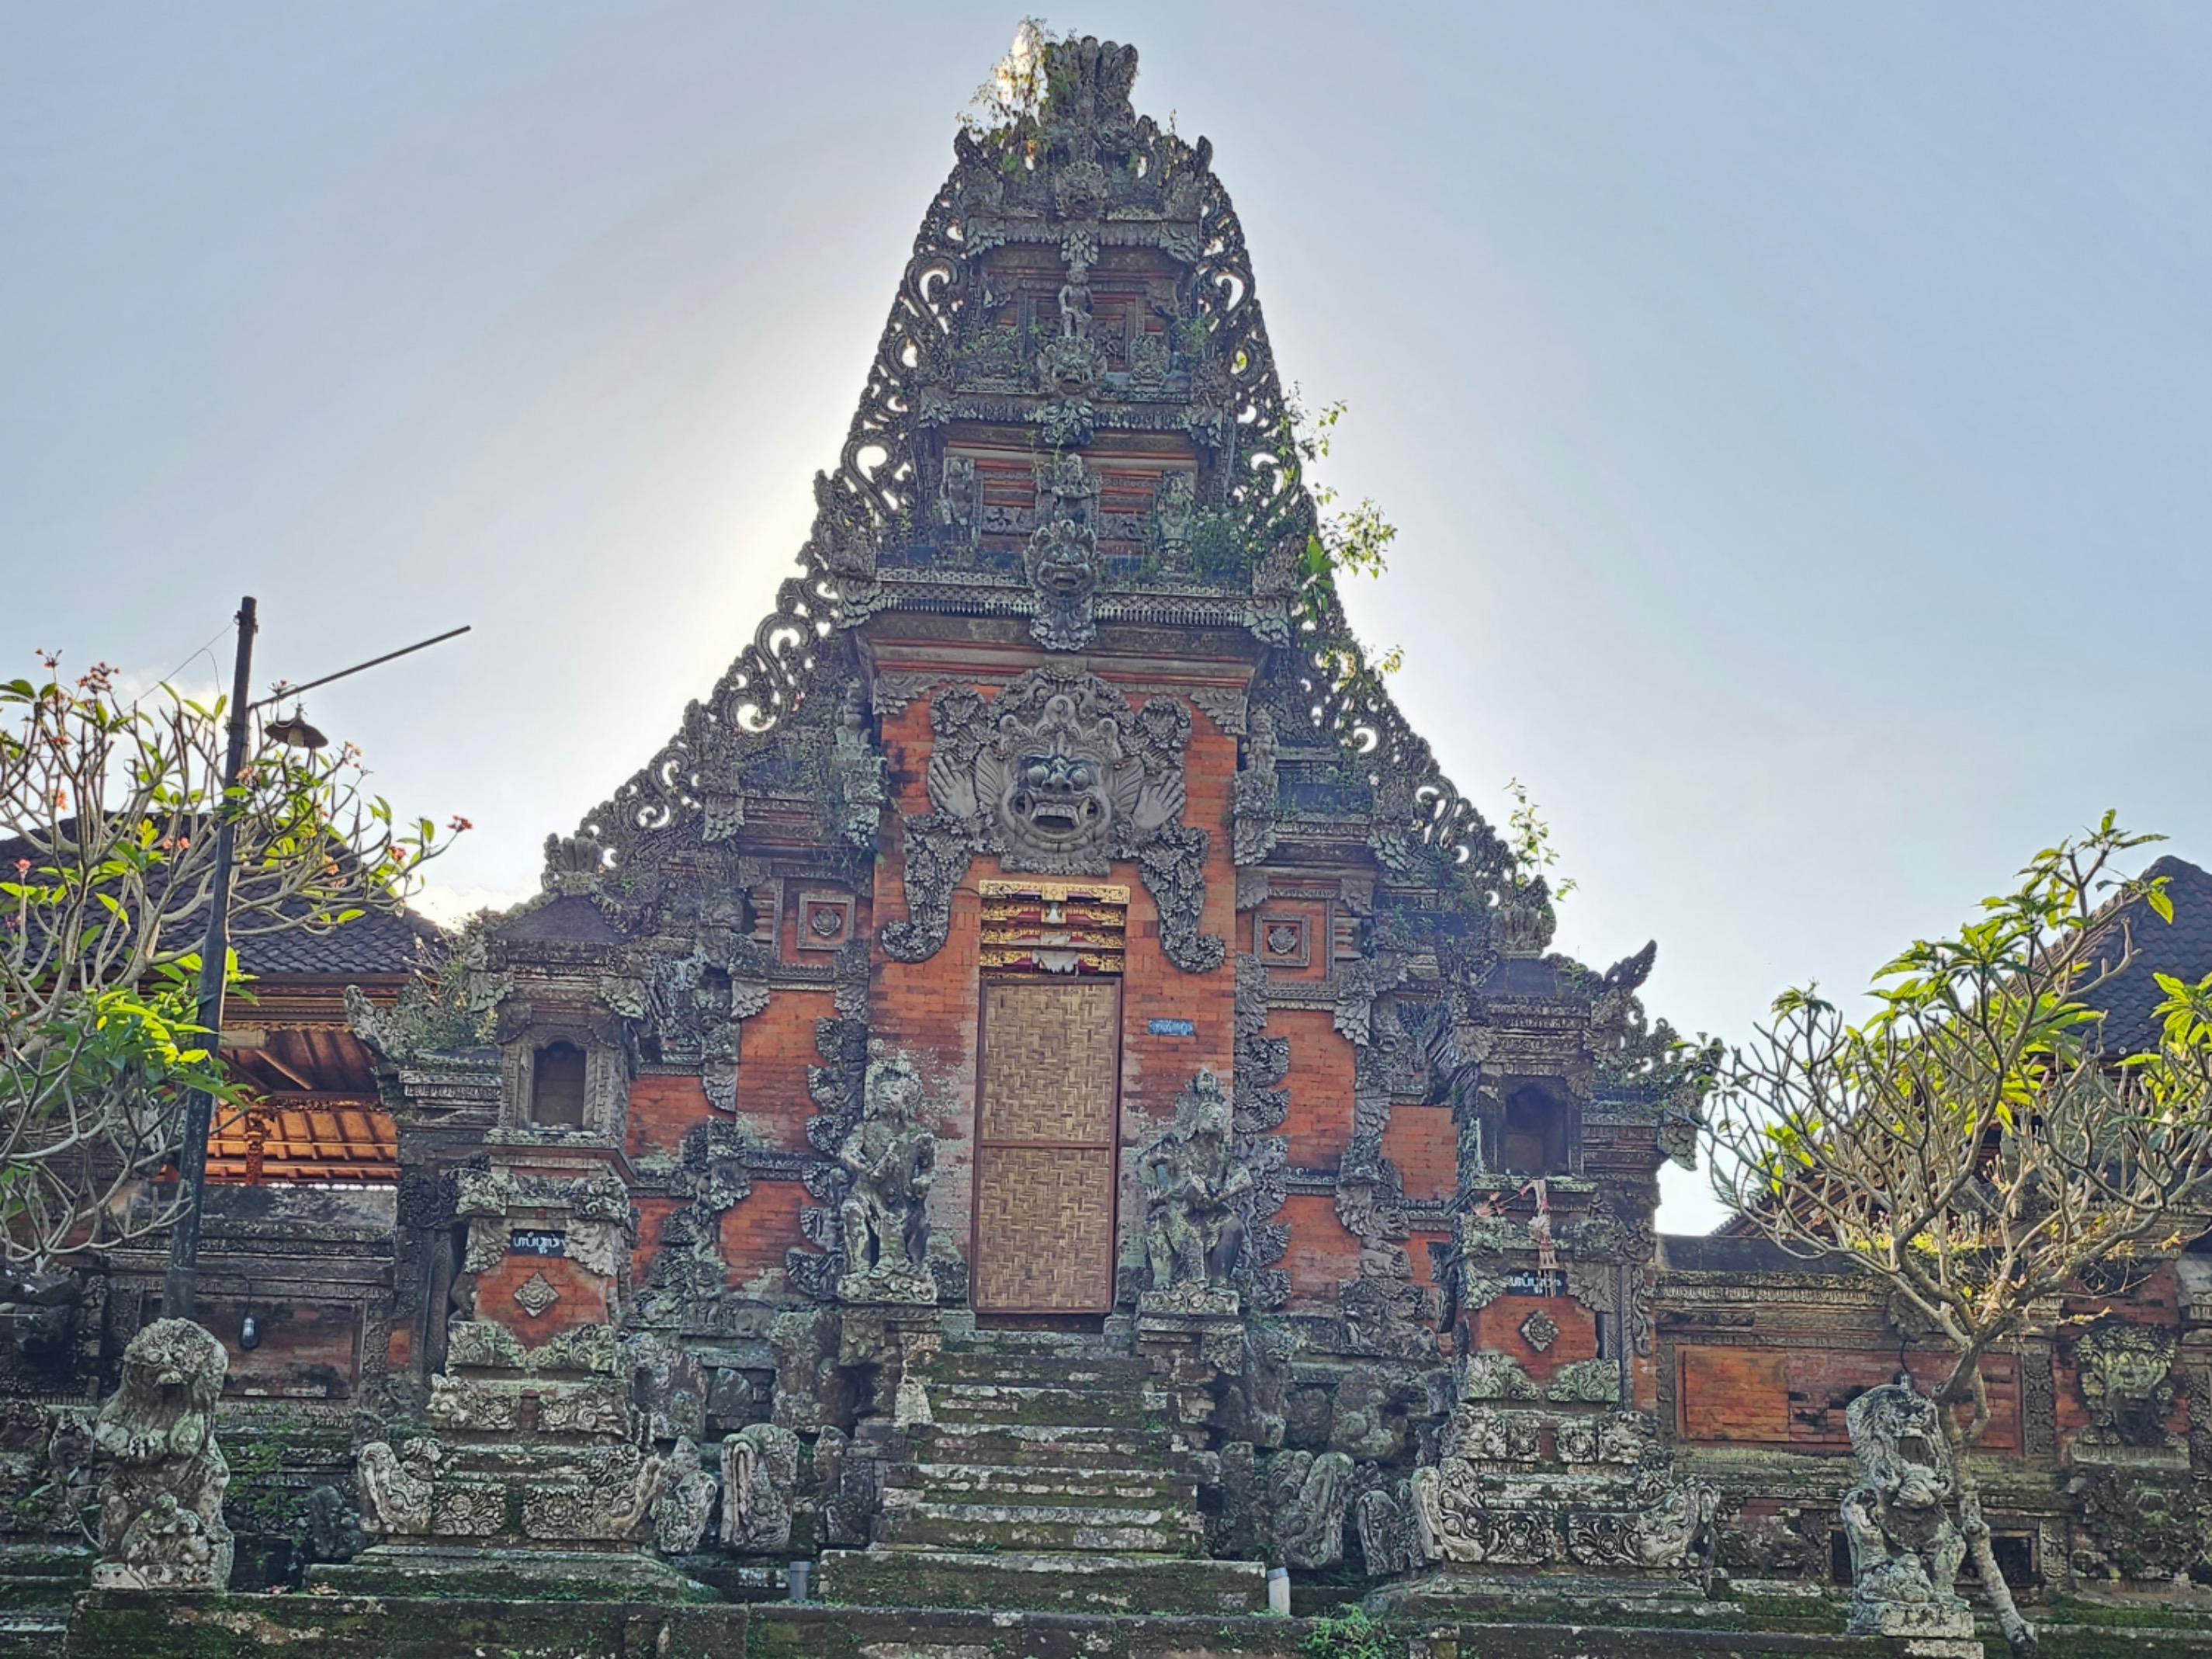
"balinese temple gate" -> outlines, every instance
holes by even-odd
[[[1655,947],[1601,970],[1553,952],[1548,892],[1443,775],[1368,665],[1337,604],[1243,236],[1210,153],[1133,112],[1134,50],[1085,38],[1049,45],[1038,112],[957,136],[954,170],[928,205],[848,437],[775,611],[659,754],[547,849],[542,895],[436,943],[428,975],[336,937],[331,963],[264,971],[255,1031],[224,1036],[283,1103],[236,1157],[219,1146],[202,1273],[237,1526],[272,1492],[255,1568],[378,1594],[778,1595],[794,1560],[833,1602],[1209,1614],[1261,1610],[1271,1565],[1314,1593],[1411,1609],[1532,1606],[1722,1617],[1748,1583],[1814,1597],[1889,1546],[1839,1511],[1944,1480],[1893,1377],[1942,1370],[1865,1278],[1735,1238],[1655,1237],[1657,1170],[1692,1158],[1715,1054],[1681,1042],[1638,1001]],[[2207,1561],[2201,1516],[2212,1447],[2191,1437],[2190,1401],[2212,1387],[2212,1276],[2190,1252],[2144,1263],[1984,1361],[1990,1406],[1975,1443],[2002,1562],[2024,1589],[2091,1581],[2166,1585]],[[162,1256],[121,1249],[77,1285],[9,1291],[17,1359],[0,1368],[25,1492],[63,1442],[29,1401],[99,1395],[154,1302]],[[2181,910],[2212,917],[2212,877],[2177,865]]]

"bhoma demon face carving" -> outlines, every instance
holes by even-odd
[[[925,961],[946,940],[951,893],[975,854],[997,854],[1006,871],[1063,875],[1108,875],[1115,859],[1134,860],[1159,909],[1162,950],[1184,972],[1210,972],[1225,959],[1224,941],[1200,931],[1208,833],[1181,823],[1186,797],[1182,757],[1191,738],[1191,716],[1182,702],[1154,697],[1135,711],[1113,685],[1079,669],[1048,667],[1019,675],[990,702],[966,686],[949,687],[933,698],[930,720],[935,740],[927,774],[932,812],[903,819],[904,884],[908,916],[884,926],[884,947],[898,961]]]
[[[942,733],[928,773],[933,803],[943,812],[963,817],[984,816],[1007,870],[1102,875],[1153,832],[1178,820],[1185,800],[1181,761],[1189,717],[1176,704],[1152,704],[1133,717],[1125,700],[1109,684],[1087,675],[1038,671],[1018,679],[987,709],[979,702],[954,729]]]

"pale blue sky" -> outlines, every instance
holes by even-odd
[[[1390,575],[1349,599],[1365,632],[1407,651],[1397,695],[1462,787],[1498,816],[1514,775],[1543,803],[1571,875],[1561,943],[1601,964],[1660,938],[1650,1000],[1679,1024],[1739,1036],[1787,981],[1854,987],[1898,943],[1956,921],[2033,848],[2111,806],[2212,860],[2212,6],[1635,3],[1337,7],[1102,3],[1048,19],[1139,45],[1139,106],[1210,137],[1243,217],[1285,375],[1352,407],[1332,476],[1403,526]],[[833,459],[921,210],[949,166],[952,116],[1007,42],[1017,12],[994,6],[749,8],[731,4],[53,5],[0,5],[0,667],[50,645],[158,678],[220,630],[241,591],[263,601],[262,677],[300,678],[465,620],[468,639],[309,700],[316,720],[362,742],[399,805],[478,823],[441,878],[502,893],[533,881],[538,848],[647,757],[749,635],[806,529],[811,472]],[[1663,1225],[1705,1225],[1712,1212],[1691,1177],[1671,1182]]]

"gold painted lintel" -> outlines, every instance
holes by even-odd
[[[1131,891],[1127,885],[1045,880],[1018,881],[986,878],[978,882],[978,895],[983,898],[1033,898],[1052,902],[1085,901],[1127,906]]]

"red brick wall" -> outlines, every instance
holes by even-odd
[[[807,1085],[807,1068],[821,1060],[815,1039],[817,1020],[835,1014],[832,993],[786,989],[775,992],[767,1008],[742,1023],[736,1111],[747,1130],[766,1146],[793,1152],[807,1150],[805,1123],[813,1109]],[[702,1091],[696,1103],[700,1117],[707,1113]]]
[[[568,1258],[508,1255],[493,1267],[475,1275],[476,1317],[507,1327],[527,1346],[538,1346],[562,1331],[589,1324],[608,1322],[611,1316],[606,1292],[610,1282]],[[531,1318],[514,1299],[514,1291],[539,1272],[559,1293],[559,1298],[537,1318]]]
[[[755,1181],[750,1195],[723,1214],[720,1237],[725,1260],[730,1264],[732,1285],[759,1294],[776,1287],[780,1281],[762,1282],[782,1272],[787,1249],[804,1243],[798,1220],[799,1208],[811,1200],[798,1181]]]
[[[1343,1228],[1336,1215],[1333,1199],[1321,1194],[1294,1194],[1287,1199],[1279,1218],[1289,1224],[1292,1236],[1284,1260],[1278,1265],[1291,1274],[1291,1306],[1296,1310],[1334,1309],[1339,1281],[1357,1276],[1358,1264],[1358,1241]]]
[[[1446,1106],[1395,1105],[1382,1139],[1382,1150],[1401,1170],[1407,1196],[1415,1200],[1443,1200],[1453,1196],[1456,1180],[1456,1142],[1451,1111]]]
[[[360,1331],[360,1307],[351,1303],[272,1302],[252,1299],[203,1307],[200,1321],[222,1341],[230,1359],[222,1390],[228,1396],[343,1399],[351,1394]],[[255,1316],[259,1340],[253,1351],[245,1350],[240,1340],[243,1319],[249,1311]]]
[[[1498,1297],[1478,1310],[1470,1322],[1474,1351],[1499,1351],[1510,1355],[1539,1383],[1549,1381],[1563,1365],[1598,1357],[1595,1316],[1570,1297],[1532,1297],[1509,1294]],[[1559,1327],[1559,1334],[1547,1350],[1538,1350],[1522,1335],[1521,1326],[1540,1309]]]
[[[1333,1016],[1328,1010],[1278,1010],[1272,1013],[1267,1034],[1290,1039],[1291,1066],[1283,1085],[1290,1090],[1291,1106],[1283,1130],[1290,1138],[1289,1158],[1292,1167],[1333,1171],[1337,1168],[1351,1138],[1354,1103],[1355,1047],[1334,1029]]]
[[[1788,1443],[1791,1437],[1788,1351],[1727,1347],[1685,1347],[1678,1351],[1678,1431],[1684,1439],[1711,1443]]]
[[[674,1153],[690,1127],[710,1115],[702,1085],[696,1076],[645,1075],[632,1080],[629,1097],[627,1150],[633,1158],[653,1152]]]
[[[1780,1444],[1810,1452],[1849,1450],[1844,1409],[1858,1394],[1892,1381],[1899,1366],[1896,1350],[1799,1348],[1783,1350],[1712,1346],[1686,1346],[1678,1350],[1677,1417],[1680,1434],[1690,1440]],[[1978,1444],[1987,1451],[2018,1451],[2021,1443],[2016,1362],[2000,1353],[1983,1361],[1992,1421]],[[1908,1369],[1923,1391],[1940,1384],[1950,1369],[1948,1358],[1932,1354],[1908,1355]]]

